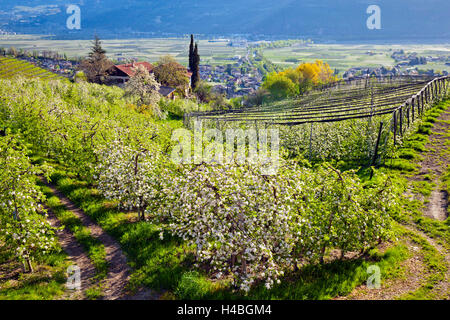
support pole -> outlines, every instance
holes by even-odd
[[[396,144],[397,128],[397,115],[395,110],[393,113],[393,125],[394,141],[394,147]]]
[[[381,137],[383,126],[384,125],[383,122],[380,122],[379,131],[376,142],[373,158],[371,164],[371,166],[374,166],[376,163],[377,158],[378,154],[379,145]]]
[[[376,162],[378,155],[378,150],[381,137],[383,126],[383,122],[380,122],[379,132],[378,135],[375,147],[373,158],[371,163],[371,167],[373,167],[376,163]],[[370,179],[372,179],[373,175],[373,171],[372,169]]]

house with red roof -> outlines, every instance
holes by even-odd
[[[111,83],[117,85],[121,84],[125,84],[135,73],[135,69],[139,66],[143,66],[151,73],[153,72],[154,66],[148,62],[133,62],[133,63],[118,65],[114,65],[109,71],[109,79]]]
[[[147,62],[135,62],[126,64],[119,65],[115,65],[108,71],[109,75],[109,83],[123,88],[125,85],[125,83],[129,81],[129,79],[135,75],[136,71],[135,71],[138,66],[144,66],[150,73],[154,73],[154,67],[151,63]],[[165,86],[161,86],[160,93],[162,96],[167,97],[173,99],[175,98],[175,90],[177,89]],[[192,73],[186,69],[186,73],[190,80],[191,80]],[[189,80],[189,86],[192,84]]]

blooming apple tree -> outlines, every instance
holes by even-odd
[[[300,262],[310,263],[322,260],[328,248],[342,249],[342,251],[361,250],[371,247],[389,236],[390,225],[389,188],[386,183],[382,188],[366,188],[353,172],[343,173],[327,165],[314,169],[302,168],[295,164],[283,163],[277,175],[265,176],[254,165],[244,164],[212,165],[204,164],[185,168],[165,185],[159,215],[167,221],[166,231],[178,236],[195,246],[198,261],[210,264],[218,277],[232,274],[235,282],[243,291],[248,291],[255,282],[264,281],[267,288],[271,288],[286,271],[297,267]]]
[[[140,146],[134,146],[117,139],[105,148],[99,151],[99,164],[97,168],[97,177],[98,188],[107,199],[120,201],[121,206],[129,210],[137,209],[139,220],[145,220],[145,211],[149,205],[153,204],[157,201],[159,192],[161,175],[159,174],[162,154],[156,149]]]
[[[32,165],[26,155],[26,150],[23,146],[19,144],[15,137],[8,135],[5,137],[0,137],[0,239],[8,245],[8,247],[13,248],[17,257],[28,265],[29,272],[33,271],[31,260],[39,255],[50,251],[56,247],[56,240],[54,236],[54,230],[50,225],[46,219],[45,211],[40,203],[44,200],[44,196],[39,189],[35,182],[36,176],[41,171]]]

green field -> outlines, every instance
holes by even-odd
[[[353,67],[378,67],[382,66],[391,67],[395,65],[395,60],[391,58],[392,52],[403,49],[406,53],[415,52],[422,56],[450,56],[450,45],[446,44],[438,45],[354,45],[332,44],[314,44],[312,45],[300,45],[282,48],[268,48],[263,50],[263,55],[273,62],[287,67],[291,67],[301,62],[313,62],[318,59],[328,62],[333,69],[337,69],[342,72]],[[443,63],[432,63],[418,67],[427,70],[429,69],[450,71],[450,66],[447,66]]]
[[[416,52],[421,56],[450,56],[450,44],[426,45],[386,45],[356,44],[298,44],[290,47],[262,49],[264,56],[276,64],[286,67],[291,67],[302,62],[313,62],[318,59],[328,62],[333,69],[337,69],[342,73],[346,70],[353,67],[378,67],[382,66],[391,67],[395,65],[395,61],[390,57],[394,51],[403,49],[407,53]],[[131,57],[152,62],[157,61],[160,56],[171,54],[182,64],[187,65],[188,59],[189,38],[165,38],[104,40],[103,44],[110,58],[115,59]],[[30,51],[36,50],[41,51],[51,49],[60,53],[65,53],[71,58],[87,56],[92,44],[91,40],[52,40],[39,36],[25,35],[9,36],[0,36],[0,47],[8,48],[12,46]],[[232,58],[238,55],[245,56],[247,52],[246,48],[228,46],[229,40],[225,39],[212,42],[208,40],[198,40],[202,64],[222,65],[230,63]],[[450,72],[450,66],[446,66],[445,63],[430,63],[418,68],[423,69],[445,70]]]
[[[185,38],[169,38],[167,39],[136,39],[114,40],[106,40],[102,41],[103,45],[109,57],[113,59],[117,59],[123,57],[132,57],[153,62],[158,60],[160,56],[171,54],[181,63],[186,65],[188,61],[189,43],[191,39]],[[51,49],[60,53],[66,53],[68,57],[74,58],[86,56],[90,50],[93,42],[89,40],[48,40],[40,37],[8,36],[0,36],[0,47],[8,48],[12,46],[18,48],[30,51],[36,50],[43,51]],[[217,65],[230,63],[230,59],[237,55],[245,56],[246,52],[246,48],[239,48],[228,46],[228,41],[224,40],[215,42],[210,42],[207,40],[198,40],[199,48],[202,59],[202,64],[210,64]]]
[[[18,75],[21,75],[27,77],[37,77],[43,79],[62,79],[62,77],[41,68],[36,66],[33,64],[25,61],[21,61],[13,58],[5,57],[0,57],[0,78],[4,79],[8,79]]]

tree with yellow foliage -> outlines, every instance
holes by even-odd
[[[291,68],[278,73],[273,73],[268,76],[262,86],[269,91],[274,98],[278,99],[304,93],[316,86],[334,82],[338,80],[338,78],[328,64],[320,60],[317,60],[313,63],[304,63],[295,68]]]

